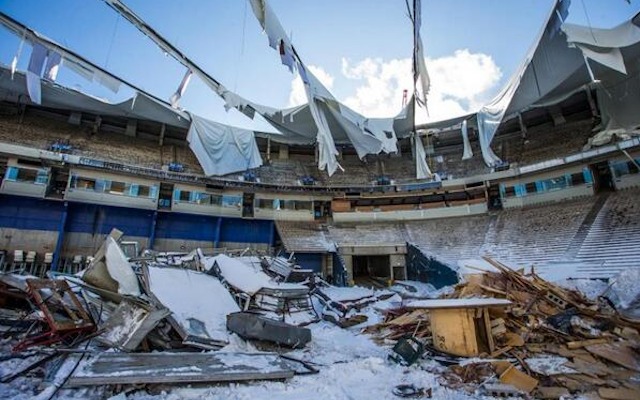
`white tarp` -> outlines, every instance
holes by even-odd
[[[191,115],[192,122],[188,132],[187,139],[191,148],[201,165],[206,175],[224,175],[256,168],[262,165],[262,161],[253,131],[228,126],[193,115]]]

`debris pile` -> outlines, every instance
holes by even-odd
[[[528,274],[513,270],[495,260],[485,258],[496,270],[473,276],[464,283],[457,285],[451,293],[438,300],[407,300],[400,307],[387,311],[383,322],[365,329],[380,341],[404,340],[408,337],[416,338],[425,344],[424,359],[436,360],[449,367],[442,374],[443,383],[450,387],[476,392],[481,388],[483,394],[502,397],[526,394],[539,398],[558,398],[581,394],[596,398],[615,399],[640,398],[640,334],[640,321],[630,319],[617,311],[607,299],[589,300],[577,291],[566,289],[540,278],[534,271]]]
[[[50,273],[49,279],[10,274],[0,275],[0,322],[4,343],[11,343],[11,348],[0,362],[20,361],[20,367],[0,378],[1,385],[19,378],[35,378],[34,372],[45,366],[49,372],[48,387],[40,394],[46,398],[54,396],[58,390],[81,386],[101,388],[100,396],[159,385],[289,379],[297,374],[318,372],[307,364],[277,352],[282,347],[303,349],[311,340],[311,330],[295,326],[319,320],[311,304],[310,287],[301,283],[280,282],[271,278],[257,259],[219,255],[207,258],[200,249],[188,254],[174,254],[128,259],[119,244],[123,234],[115,228],[107,237],[88,267],[76,275]],[[241,338],[259,343],[268,342],[276,352],[238,351],[239,345],[218,351]]]
[[[327,387],[328,380],[353,374],[355,381],[375,380],[392,397],[452,398],[445,391],[460,391],[462,397],[579,398],[640,399],[640,321],[633,319],[638,296],[626,281],[609,286],[614,298],[588,299],[579,292],[548,282],[532,272],[515,271],[492,259],[486,259],[492,269],[468,276],[462,284],[437,290],[428,284],[406,281],[398,282],[389,290],[335,287],[284,258],[252,254],[207,254],[199,248],[189,253],[163,253],[128,259],[120,246],[122,232],[113,229],[86,269],[75,275],[50,273],[48,280],[26,275],[0,274],[0,348],[0,390],[13,397],[14,380],[42,398],[52,398],[60,390],[103,397],[143,390],[153,394],[181,384],[279,380],[321,372],[313,362],[320,362],[329,375],[317,377],[316,388]],[[268,382],[259,385],[269,391]]]

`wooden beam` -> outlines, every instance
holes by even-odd
[[[287,379],[293,377],[294,373],[277,354],[253,353],[134,353],[127,354],[121,353],[103,353],[90,358],[79,367],[66,383],[67,387],[114,384],[181,383],[228,382],[252,380],[270,380]]]

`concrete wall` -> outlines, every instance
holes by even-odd
[[[58,236],[57,231],[30,230],[0,227],[0,249],[7,251],[8,258],[12,258],[14,250],[33,251],[38,252],[38,259],[41,260],[45,252],[53,252],[55,248]]]
[[[522,197],[511,197],[503,199],[503,206],[505,209],[523,207],[538,204],[557,202],[574,198],[587,196],[591,196],[594,194],[592,185],[585,185],[575,186],[542,193],[528,194]]]
[[[64,258],[69,258],[76,255],[91,256],[95,254],[106,238],[107,234],[96,234],[73,232],[69,232],[65,234],[61,256]],[[124,241],[135,241],[139,243],[139,249],[141,250],[147,248],[148,244],[148,238],[137,236],[130,236],[124,235],[122,239]]]
[[[476,204],[418,210],[407,210],[379,212],[352,212],[334,213],[333,218],[336,223],[349,222],[389,221],[415,220],[443,218],[450,217],[482,214],[487,212],[487,205],[483,203],[481,204]]]
[[[4,180],[0,188],[0,193],[6,194],[27,196],[32,197],[42,198],[46,195],[47,185],[23,182],[16,182],[12,181]]]

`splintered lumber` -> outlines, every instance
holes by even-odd
[[[221,353],[216,353],[104,353],[91,357],[78,368],[66,383],[67,387],[102,385],[164,383],[183,383],[230,382],[252,380],[270,380],[287,379],[293,377],[294,373],[277,354],[263,353]]]

